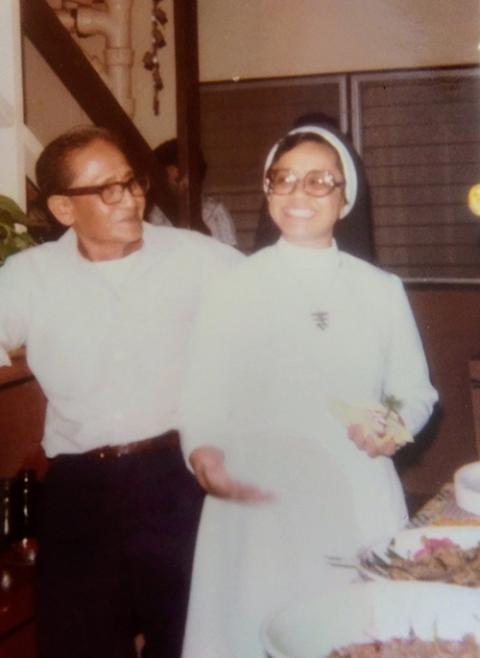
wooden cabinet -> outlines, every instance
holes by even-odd
[[[41,478],[46,467],[46,461],[40,446],[43,430],[46,402],[42,392],[26,363],[24,352],[21,350],[11,356],[12,367],[0,367],[0,478],[11,478],[22,468],[33,468]],[[23,562],[13,549],[0,552],[0,658],[35,658],[34,590],[33,567]],[[10,585],[5,581],[11,579]]]
[[[4,587],[0,587],[0,658],[36,658],[35,643],[34,604],[33,567],[19,562],[13,551],[9,550],[0,555],[0,575],[4,581],[7,573],[11,583],[7,588],[3,581]]]
[[[469,363],[470,385],[475,433],[476,446],[478,455],[480,455],[480,354],[477,354],[471,358]]]

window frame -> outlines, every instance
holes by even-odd
[[[364,158],[363,147],[362,96],[362,85],[369,82],[433,79],[431,77],[452,78],[475,78],[480,80],[480,67],[475,65],[464,65],[466,66],[442,67],[435,67],[415,70],[409,69],[386,71],[373,71],[349,74],[350,82],[349,89],[351,106],[350,111],[352,140],[355,148],[361,157]],[[400,275],[404,282],[410,284],[419,284],[426,283],[436,285],[442,285],[446,284],[476,286],[480,285],[480,276],[462,277],[447,276],[443,277],[433,276],[408,276]],[[372,211],[372,222],[375,226],[374,215]],[[376,261],[379,266],[385,268],[385,265]],[[378,247],[374,237],[374,248]],[[476,221],[472,217],[472,222]]]

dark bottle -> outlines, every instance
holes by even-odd
[[[12,489],[13,491],[12,495],[13,523],[12,533],[17,541],[28,538],[32,538],[36,536],[36,508],[38,484],[34,470],[27,469],[19,472],[15,479]]]
[[[11,543],[13,539],[12,528],[13,515],[12,508],[12,480],[9,478],[0,478],[0,550],[6,549]]]

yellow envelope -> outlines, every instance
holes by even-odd
[[[328,405],[332,413],[336,419],[347,427],[350,425],[360,425],[365,434],[373,434],[376,438],[379,444],[393,440],[397,446],[401,446],[414,441],[413,437],[403,423],[398,413],[390,410],[384,405],[378,402],[353,405],[338,399],[328,398]],[[376,426],[379,413],[385,421],[385,427],[380,435]]]

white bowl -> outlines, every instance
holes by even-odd
[[[375,640],[384,641],[394,638],[407,638],[412,630],[419,639],[430,640],[435,638],[457,640],[471,632],[480,644],[480,594],[477,590],[437,583],[399,582],[384,582],[358,583],[320,595],[313,600],[296,603],[284,609],[267,621],[262,628],[262,642],[268,658],[323,658],[331,651],[353,643],[367,643]]]
[[[454,490],[456,503],[462,509],[475,515],[480,515],[480,461],[476,461],[465,465],[456,471],[454,475]]]

